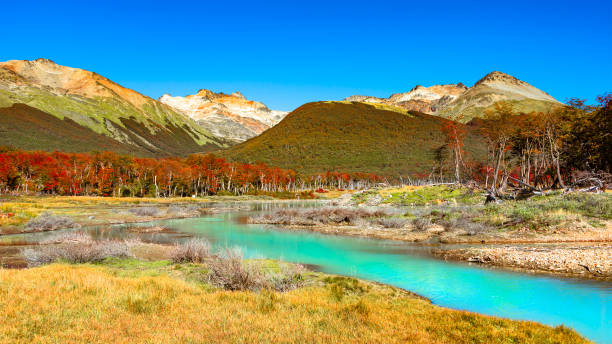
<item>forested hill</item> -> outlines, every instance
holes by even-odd
[[[369,172],[387,176],[411,176],[428,175],[448,156],[447,139],[443,129],[447,119],[386,105],[346,102],[317,102],[305,104],[291,113],[277,125],[254,138],[220,153],[231,160],[253,163],[259,161],[276,166],[293,169],[307,173],[325,171]],[[468,128],[465,140],[465,150],[470,154],[477,157],[484,157],[485,146],[478,134]]]

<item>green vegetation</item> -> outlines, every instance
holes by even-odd
[[[21,270],[0,270],[0,318],[12,320],[0,323],[0,341],[15,343],[97,343],[120,342],[143,343],[267,343],[274,342],[297,343],[401,343],[588,343],[574,331],[562,326],[554,328],[531,322],[515,321],[442,308],[402,290],[349,278],[328,276],[317,273],[307,273],[306,286],[288,292],[262,291],[224,291],[202,281],[203,267],[197,263],[173,264],[168,261],[150,262],[114,258],[95,264],[74,265],[56,264]]]
[[[447,155],[445,151],[446,139],[441,130],[444,119],[415,112],[408,112],[392,107],[382,107],[364,103],[334,102],[317,102],[303,105],[289,115],[277,125],[259,136],[218,154],[236,161],[253,163],[262,162],[275,166],[293,169],[307,174],[328,171],[363,172],[387,176],[425,176],[431,173],[432,167],[440,164],[439,160]],[[465,140],[466,150],[476,157],[484,157],[483,146],[477,133],[469,132]]]
[[[573,229],[590,225],[596,227],[600,226],[599,221],[612,219],[612,196],[608,193],[599,194],[583,193],[555,193],[543,196],[537,196],[527,200],[504,202],[500,204],[491,204],[483,208],[482,214],[476,216],[476,220],[492,225],[510,228],[519,228],[535,230],[544,230],[558,228]]]
[[[453,185],[438,185],[426,187],[406,187],[399,189],[388,189],[372,190],[353,195],[353,201],[357,204],[367,203],[376,197],[380,198],[382,203],[386,203],[398,206],[419,206],[448,203],[457,204],[479,204],[483,202],[483,195],[481,191],[477,191],[463,186]]]
[[[485,193],[461,186],[443,185],[420,187],[406,187],[399,189],[378,189],[355,194],[351,200],[356,204],[388,204],[400,207],[412,207],[402,216],[413,220],[415,227],[424,231],[432,225],[439,225],[449,230],[461,229],[475,233],[519,230],[548,231],[559,229],[575,231],[581,228],[595,228],[603,226],[603,222],[612,220],[612,194],[608,193],[599,194],[575,192],[566,193],[554,192],[524,200],[508,200],[501,203],[491,203],[484,205]]]
[[[122,98],[103,97],[87,98],[69,94],[60,95],[34,87],[25,87],[12,92],[0,88],[0,134],[0,145],[11,145],[24,149],[59,150],[71,152],[83,152],[107,150],[122,153],[130,153],[141,156],[173,156],[206,151],[226,146],[226,143],[219,140],[192,120],[175,112],[151,99],[139,109]]]

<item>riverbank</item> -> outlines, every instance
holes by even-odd
[[[211,209],[208,205],[214,202],[228,203],[228,210],[241,208],[240,203],[251,202],[282,202],[288,200],[281,200],[266,196],[214,196],[191,198],[144,198],[122,197],[52,196],[22,196],[0,198],[0,236],[4,234],[14,234],[45,231],[83,226],[96,226],[131,223],[144,222],[177,218],[196,217],[224,210],[219,208]],[[27,224],[41,215],[49,215],[58,217],[59,224],[55,226],[47,221],[40,226]]]
[[[206,277],[211,268],[203,263],[174,263],[166,260],[146,261],[131,259],[110,258],[95,264],[55,264],[20,270],[0,270],[3,291],[0,295],[0,317],[11,320],[0,324],[0,341],[16,343],[49,343],[56,342],[89,343],[124,342],[139,343],[157,342],[170,343],[201,342],[212,343],[265,343],[274,342],[297,343],[473,343],[477,342],[498,343],[514,342],[527,343],[589,343],[574,331],[562,326],[554,328],[531,322],[510,320],[442,308],[400,289],[369,282],[307,271],[303,273],[303,285],[285,292],[267,290],[253,291],[248,290],[228,291],[211,284]],[[267,267],[275,268],[278,263],[268,262]]]
[[[612,279],[612,243],[572,243],[559,245],[505,245],[501,247],[475,247],[464,249],[439,249],[433,250],[434,255],[449,260],[464,261],[486,265],[540,272],[601,279]]]
[[[434,255],[444,259],[466,261],[531,271],[578,275],[590,278],[610,278],[608,270],[612,267],[612,257],[609,246],[612,242],[612,194],[566,193],[555,192],[518,201],[509,201],[484,205],[484,193],[464,187],[444,186],[406,187],[399,189],[382,189],[341,195],[331,203],[337,206],[325,209],[296,211],[278,210],[272,213],[251,217],[248,222],[254,223],[279,225],[290,230],[305,230],[327,234],[352,236],[419,243],[439,246]],[[476,246],[469,249],[446,249],[444,244],[463,244]],[[556,244],[542,252],[542,244]],[[494,248],[487,246],[495,244]]]

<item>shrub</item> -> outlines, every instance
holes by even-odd
[[[413,221],[412,222],[416,230],[420,231],[424,231],[428,229],[431,225],[431,221],[429,218],[425,217],[420,217],[413,219]]]
[[[593,217],[612,219],[612,196],[605,194],[598,194],[578,192],[573,192],[563,195],[563,202],[560,202],[558,208],[566,210],[573,210],[570,208],[575,208],[585,215]]]
[[[283,292],[298,288],[304,285],[305,280],[303,274],[303,269],[302,265],[284,264],[280,266],[280,267],[278,272],[269,272],[264,275],[265,286],[264,287]]]
[[[266,270],[261,263],[253,261],[244,261],[242,254],[238,249],[225,249],[216,257],[208,261],[207,264],[209,270],[208,281],[215,286],[228,290],[246,290],[255,291],[263,289],[274,290],[283,292],[297,288],[301,286],[305,283],[302,266],[289,264],[284,264],[280,265],[278,270]]]
[[[195,213],[199,213],[199,208],[196,206],[171,206],[167,208],[167,213],[176,216],[181,216],[179,217],[187,216],[191,216]]]
[[[489,228],[487,226],[479,222],[475,222],[465,217],[452,217],[447,220],[443,220],[440,224],[448,231],[453,230],[457,230],[459,229],[467,231],[469,235],[473,235],[477,233],[483,232]]]
[[[129,209],[129,212],[138,216],[155,216],[159,214],[160,213],[160,209],[155,207],[135,207],[137,208],[133,208]]]
[[[47,239],[41,242],[41,244],[49,244],[70,243],[91,243],[93,240],[90,235],[81,231],[69,231],[71,232],[58,233]]]
[[[29,221],[25,226],[28,231],[40,232],[41,231],[51,231],[64,228],[74,228],[79,226],[70,218],[63,216],[55,216],[48,212],[46,212]]]
[[[198,238],[194,238],[184,243],[179,244],[175,246],[174,251],[172,255],[172,260],[176,263],[191,262],[195,263],[199,263],[203,262],[206,258],[210,257],[210,244],[207,240]]]
[[[399,218],[378,218],[377,223],[385,228],[402,228],[407,222],[407,220]]]
[[[280,209],[271,214],[267,214],[257,218],[251,218],[249,222],[260,223],[266,223],[290,225],[307,225],[328,224],[332,223],[339,224],[343,223],[355,225],[359,219],[368,218],[376,218],[388,216],[387,212],[380,210],[370,210],[359,208],[329,207],[298,210],[292,209]]]
[[[210,283],[218,287],[228,290],[256,290],[260,289],[262,285],[263,277],[260,267],[251,262],[247,263],[243,262],[242,256],[241,252],[235,249],[225,249],[220,257],[212,260],[208,263],[209,273],[208,278]]]
[[[104,241],[93,241],[89,243],[66,244],[52,245],[47,245],[36,248],[28,248],[23,250],[22,253],[27,262],[28,266],[37,266],[54,262],[60,260],[66,261],[70,263],[77,263],[98,262],[110,257],[132,257],[129,246],[127,242],[106,240]]]

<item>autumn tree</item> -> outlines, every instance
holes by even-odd
[[[512,136],[514,128],[514,112],[512,104],[505,102],[496,102],[491,110],[485,111],[485,115],[481,125],[481,133],[485,139],[488,147],[487,162],[487,170],[486,185],[488,188],[489,164],[493,164],[493,180],[491,186],[494,189],[502,190],[506,183],[507,178],[506,165],[506,159],[509,148],[508,144]],[[500,174],[503,170],[502,179],[499,179]]]
[[[443,123],[442,130],[446,137],[447,141],[447,147],[453,156],[454,166],[454,176],[457,183],[461,182],[461,174],[460,169],[463,164],[463,160],[464,152],[463,148],[464,144],[464,140],[466,133],[465,127],[460,120],[464,117],[460,114]]]

